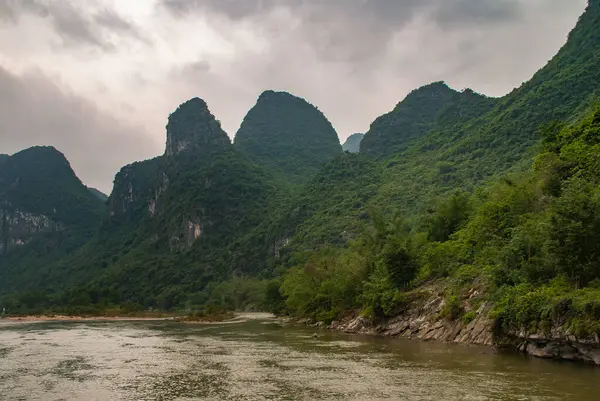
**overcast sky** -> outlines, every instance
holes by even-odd
[[[53,145],[65,154],[84,183],[110,193],[113,177],[122,165],[163,153],[168,114],[184,101],[196,95],[204,99],[232,138],[245,114],[264,89],[285,90],[307,99],[321,109],[334,125],[342,141],[353,132],[365,132],[376,117],[392,109],[410,90],[434,81],[443,80],[456,89],[468,87],[491,96],[501,96],[528,79],[558,51],[587,4],[584,0],[75,0],[0,0],[0,153],[12,153],[33,145]]]

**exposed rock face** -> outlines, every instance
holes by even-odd
[[[517,350],[535,357],[549,359],[565,360],[585,362],[591,364],[600,365],[600,343],[591,344],[579,342],[572,340],[528,339],[523,341],[517,346]]]
[[[153,193],[155,186],[161,160],[161,157],[134,163],[123,167],[115,177],[113,190],[109,199],[109,212],[110,216],[124,217],[133,216],[133,214],[148,205],[149,200]]]
[[[12,210],[8,208],[0,208],[0,255],[5,254],[17,247],[25,245],[33,238],[40,233],[60,230],[60,225],[53,222],[48,216],[32,214],[18,210]]]
[[[235,137],[235,147],[250,158],[254,162],[263,167],[286,184],[303,182],[318,171],[321,166],[343,152],[336,131],[321,111],[307,101],[286,92],[277,92],[269,90],[262,93],[259,97],[256,104],[246,115]]]
[[[493,345],[492,330],[492,322],[487,316],[490,308],[488,304],[484,303],[479,307],[473,320],[465,323],[461,320],[453,321],[441,316],[445,303],[444,298],[440,295],[432,293],[428,296],[423,297],[414,302],[400,315],[390,319],[386,322],[374,323],[362,316],[351,317],[343,322],[333,322],[330,328],[347,332],[367,334],[377,334],[389,336],[398,336],[422,340],[435,340],[439,341],[488,345]]]
[[[199,218],[186,218],[183,222],[177,231],[172,234],[170,241],[170,248],[183,250],[192,247],[196,240],[200,238],[203,232],[203,228],[202,223]]]
[[[342,321],[334,321],[328,328],[350,333],[373,334],[396,337],[403,337],[421,340],[436,340],[436,341],[495,346],[505,349],[515,350],[536,357],[550,359],[578,361],[600,365],[600,338],[577,338],[566,331],[561,327],[556,327],[543,334],[538,333],[530,334],[523,332],[513,333],[497,338],[494,333],[495,322],[488,317],[493,305],[483,302],[475,312],[474,318],[468,322],[462,319],[452,320],[441,317],[445,302],[443,297],[436,293],[435,288],[431,287],[428,295],[415,301],[401,314],[384,322],[374,322],[362,316],[349,316]]]
[[[4,155],[0,159],[2,166],[0,170],[0,253],[6,254],[15,247],[26,245],[36,236],[41,233],[66,230],[88,232],[96,228],[104,211],[101,201],[84,186],[76,176],[65,156],[53,147],[33,147],[9,156]]]
[[[185,151],[186,152],[214,146],[226,146],[231,143],[227,135],[222,129],[219,120],[218,122],[209,110],[206,103],[201,99],[196,97],[180,105],[177,110],[169,116],[168,123],[166,127],[167,133],[167,137],[165,154],[168,156],[173,156]]]
[[[244,188],[250,187],[254,191],[256,173],[234,149],[228,137],[203,100],[194,98],[182,104],[169,117],[167,127],[167,141],[165,155],[149,160],[125,166],[115,177],[114,188],[109,201],[111,223],[129,222],[122,225],[133,236],[134,226],[138,228],[136,236],[145,236],[145,242],[164,246],[173,252],[188,250],[203,239],[209,241],[229,230],[232,223],[223,224],[223,220],[234,219],[236,226],[244,216],[235,216],[243,211],[248,200],[238,196],[238,190],[245,194]]]
[[[360,149],[360,144],[365,134],[361,133],[356,133],[351,135],[350,135],[342,146],[343,150],[349,152],[354,153],[358,153]]]

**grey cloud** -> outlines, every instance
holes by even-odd
[[[516,0],[447,0],[440,4],[439,8],[434,13],[436,21],[442,26],[446,28],[460,27],[463,24],[480,24],[500,22],[510,20],[515,20],[520,17],[521,3]]]
[[[0,17],[13,23],[18,23],[22,14],[33,14],[48,20],[55,31],[61,38],[64,45],[86,45],[106,50],[114,49],[115,44],[109,36],[110,32],[140,40],[147,41],[136,26],[126,20],[111,9],[92,10],[79,7],[76,3],[67,1],[51,2],[40,0],[0,0]]]
[[[118,120],[104,113],[88,100],[72,94],[40,72],[29,72],[22,76],[15,75],[0,67],[0,146],[0,153],[12,153],[34,145],[49,145],[54,146],[66,155],[76,172],[85,184],[110,192],[110,184],[115,173],[124,165],[134,161],[148,158],[160,153],[161,149],[155,149],[141,129]]]
[[[302,22],[300,28],[304,42],[309,44],[321,59],[336,62],[349,62],[361,64],[363,68],[371,68],[373,59],[383,54],[395,33],[399,32],[418,17],[424,17],[447,29],[459,28],[467,24],[490,24],[518,18],[522,2],[515,0],[331,0],[327,1],[315,0],[163,0],[158,4],[177,17],[189,16],[198,13],[204,13],[223,16],[231,21],[252,20],[263,26],[268,23],[266,19],[269,13],[278,8],[287,9]]]

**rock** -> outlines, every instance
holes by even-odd
[[[359,316],[349,323],[344,331],[348,332],[357,333],[363,330],[369,323],[367,319],[361,316]]]

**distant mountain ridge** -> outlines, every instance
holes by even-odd
[[[360,144],[363,138],[364,138],[364,134],[360,133],[357,133],[350,135],[346,140],[342,146],[343,150],[349,152],[354,153],[358,153],[360,149]]]

